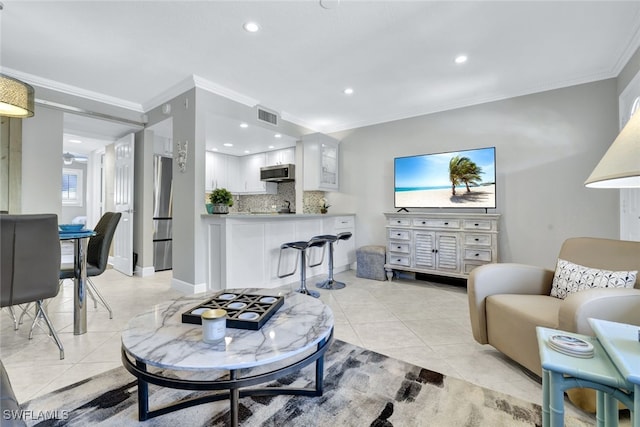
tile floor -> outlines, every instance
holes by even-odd
[[[462,286],[404,279],[385,282],[356,278],[354,270],[336,274],[336,279],[349,283],[344,290],[320,290],[322,300],[332,307],[335,317],[335,334],[336,338],[424,367],[533,402],[541,403],[541,386],[525,374],[517,365],[491,347],[477,344],[472,337],[469,321],[466,288]],[[96,374],[120,366],[120,332],[131,317],[149,306],[181,295],[170,287],[171,271],[160,272],[148,278],[126,277],[112,269],[93,279],[114,310],[114,319],[109,319],[107,311],[99,305],[97,309],[89,305],[87,335],[73,336],[73,283],[67,280],[58,296],[50,302],[48,310],[65,348],[65,359],[60,361],[58,349],[43,330],[35,329],[33,340],[28,340],[29,321],[14,332],[10,315],[4,309],[0,316],[0,356],[7,370],[19,401],[25,401]],[[315,283],[312,277],[307,283]],[[567,405],[568,412],[574,410]]]

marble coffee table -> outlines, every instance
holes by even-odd
[[[199,404],[226,399],[230,399],[230,425],[238,426],[238,402],[240,397],[248,396],[286,394],[318,396],[323,394],[323,370],[324,354],[332,341],[334,320],[332,310],[319,299],[293,292],[283,293],[273,289],[227,289],[226,293],[247,293],[273,296],[284,295],[284,304],[258,331],[227,328],[224,340],[216,344],[208,344],[202,341],[202,329],[200,325],[182,323],[181,318],[182,313],[210,298],[211,294],[192,295],[160,304],[132,319],[122,333],[122,360],[126,369],[138,378],[138,405],[140,421]],[[190,390],[210,390],[215,392],[193,399],[179,402],[154,410],[149,410],[148,383],[171,388]],[[265,383],[296,371],[314,362],[316,363],[316,383],[314,388],[270,387],[253,388],[253,386]],[[189,371],[198,373],[187,378],[177,378]],[[213,379],[202,379],[205,374],[213,375]],[[162,369],[148,370],[148,366]]]

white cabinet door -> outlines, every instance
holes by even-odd
[[[324,134],[317,133],[303,136],[304,182],[304,191],[339,191],[339,142],[336,140]]]
[[[355,262],[355,233],[354,216],[341,216],[339,217],[330,218],[325,222],[326,228],[326,234],[332,234],[337,235],[344,232],[351,232],[352,235],[350,239],[337,241],[334,245],[334,268],[339,269],[344,266],[348,266],[354,262]]]
[[[268,166],[286,164],[295,164],[295,147],[283,149],[278,150],[270,151],[266,153],[266,165]]]
[[[205,157],[206,155],[205,162],[205,191],[210,192],[215,188],[214,181],[215,181],[214,176],[214,153],[206,150]]]
[[[249,155],[241,157],[241,165],[242,175],[241,177],[244,182],[244,187],[240,192],[247,194],[277,194],[277,184],[272,182],[265,182],[260,180],[260,168],[266,166],[266,153],[256,153],[258,154]]]
[[[226,155],[227,177],[227,188],[230,192],[235,193],[240,192],[244,184],[241,179],[241,173],[240,158],[236,156]]]
[[[227,159],[229,156],[222,154],[217,153],[213,153],[213,188],[224,188],[229,189],[228,178],[227,176],[228,172]]]

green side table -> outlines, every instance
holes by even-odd
[[[616,400],[620,401],[628,407],[632,408],[632,395],[625,390],[631,390],[630,385],[618,371],[597,338],[578,334],[541,327],[536,327],[540,356],[542,364],[543,396],[543,427],[564,427],[564,391],[573,388],[591,388],[597,391],[597,409],[596,415],[598,427],[618,427],[618,408]],[[547,343],[549,336],[561,334],[577,337],[591,343],[594,348],[594,358],[582,358],[566,355],[550,348]]]
[[[629,384],[631,383],[629,390],[633,390],[633,406],[626,405],[632,412],[632,426],[636,427],[640,427],[640,344],[639,327],[632,325],[608,321],[589,318],[588,320],[598,339],[616,367]]]

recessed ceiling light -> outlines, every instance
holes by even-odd
[[[273,136],[276,138],[281,138],[282,136],[282,135],[278,133]]]
[[[272,145],[270,145],[269,144],[268,149],[272,149],[276,147]]]
[[[79,144],[83,142],[82,141],[77,139],[69,139],[68,142],[73,143]]]
[[[234,145],[231,143],[224,143],[223,145],[226,147],[231,147]]]
[[[455,59],[455,63],[458,64],[462,64],[466,62],[467,62],[468,58],[466,55],[458,55]]]
[[[250,150],[244,150],[245,155],[246,154],[249,154],[250,152]]]
[[[258,24],[254,22],[250,21],[243,24],[243,29],[244,27],[245,31],[252,33],[258,32],[260,28]]]
[[[212,151],[218,151],[218,148],[213,148]]]
[[[348,95],[352,95],[354,92],[353,88],[348,87],[350,88],[345,88],[343,91],[344,94]]]
[[[246,123],[241,123],[240,126],[242,128],[248,128],[249,125]]]

